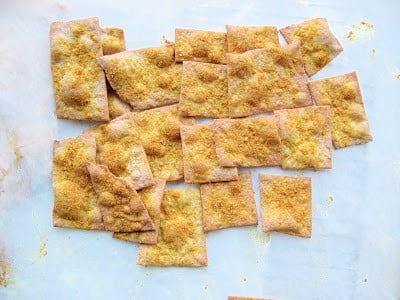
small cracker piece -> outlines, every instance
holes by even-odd
[[[356,72],[352,72],[346,74],[309,82],[309,87],[312,94],[313,98],[317,105],[330,105],[332,113],[332,140],[335,148],[341,148],[353,145],[362,144],[372,141],[372,137],[367,116],[365,110],[358,79]]]
[[[331,125],[331,111],[329,106],[312,106],[310,107],[275,111],[274,113],[278,118],[279,128],[282,144],[282,167],[285,169],[303,169],[307,168],[322,169],[328,169],[332,168],[332,148]]]
[[[207,31],[190,29],[175,29],[175,59],[177,62],[188,61],[192,61],[205,62],[219,64],[226,64],[226,55],[227,49],[226,32]]]
[[[109,55],[124,51],[126,50],[125,38],[124,34],[124,30],[120,28],[110,27],[105,27],[107,28],[103,28],[102,44],[103,50],[103,55]]]
[[[182,85],[179,106],[180,113],[185,116],[207,117],[218,118],[228,117],[228,104],[227,69],[226,65],[222,65],[198,62],[183,61],[182,78]]]
[[[215,120],[213,124],[214,136],[218,161],[221,166],[230,167],[237,166],[244,167],[267,166],[277,166],[281,164],[281,142],[279,134],[277,122],[275,116],[264,116],[241,119],[221,119]]]
[[[294,177],[259,174],[260,187],[262,226],[262,231],[267,232],[276,231],[303,237],[311,237],[312,225],[312,197],[311,178],[307,177]]]
[[[110,119],[114,119],[122,115],[131,111],[132,110],[129,104],[121,100],[118,96],[112,89],[108,90],[108,105],[109,109]]]
[[[208,262],[206,244],[206,237],[202,227],[202,210],[200,197],[200,193],[198,189],[184,189],[182,190],[165,190],[161,204],[160,229],[160,233],[158,237],[158,243],[155,245],[146,245],[140,244],[138,252],[138,265],[165,266],[183,266],[196,267],[207,266]]]
[[[51,66],[56,106],[56,114],[58,118],[67,119],[105,121],[109,120],[106,84],[104,73],[97,62],[97,58],[102,55],[102,34],[98,18],[90,18],[65,22],[51,22],[50,33],[51,61]]]
[[[315,18],[293,25],[280,29],[280,32],[286,41],[290,43],[297,41],[301,43],[301,50],[304,62],[305,71],[310,77],[319,71],[331,61],[340,53],[343,51],[343,47],[331,31],[325,18]]]
[[[253,225],[258,225],[258,220],[257,211],[253,191],[251,173],[239,174],[239,179],[236,181],[202,184],[200,188],[203,210],[203,228],[205,232],[226,228]]]
[[[213,136],[213,131],[211,125],[184,125],[180,127],[180,131],[182,140],[184,175],[185,183],[202,183],[237,180],[238,178],[238,173],[237,168],[229,167],[220,167],[218,163]]]

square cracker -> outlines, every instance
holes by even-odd
[[[115,92],[110,88],[108,91],[108,103],[110,119],[114,119],[122,115],[131,111],[132,109],[129,104],[121,100]]]
[[[105,121],[109,119],[106,84],[104,73],[97,62],[97,58],[102,56],[102,33],[99,24],[98,18],[90,18],[66,22],[52,22],[50,29],[51,67],[56,106],[56,114],[58,118],[82,120],[92,120]]]
[[[312,195],[311,178],[307,177],[294,177],[259,174],[261,205],[262,229],[265,232],[276,231],[303,237],[311,237],[312,225]]]
[[[179,100],[182,65],[174,63],[174,46],[162,46],[135,50],[131,50],[104,56],[98,59],[98,62],[105,71],[108,81],[120,98],[128,103],[135,109],[146,109],[150,108],[178,102]]]
[[[161,200],[163,196],[165,185],[166,184],[165,180],[155,179],[155,183],[153,186],[142,189],[138,193],[146,208],[155,226],[155,230],[147,231],[124,233],[114,233],[113,236],[115,238],[127,241],[145,244],[156,244],[158,236],[160,223],[160,210]]]
[[[120,28],[109,27],[101,29],[103,32],[102,39],[103,55],[109,55],[124,51],[126,50],[126,47],[124,34],[124,30]]]
[[[241,119],[222,119],[214,120],[213,127],[216,150],[218,161],[221,166],[229,167],[238,166],[243,167],[266,166],[276,166],[281,164],[281,142],[279,134],[277,122],[275,116],[264,116]]]
[[[95,192],[92,185],[89,173],[86,167],[87,162],[95,163],[96,151],[96,143],[94,137],[84,136],[75,137],[54,142],[53,157],[53,174],[52,172],[54,193],[53,222],[54,227],[61,227],[83,229],[93,229],[102,230],[104,227]]]
[[[182,78],[182,85],[179,106],[180,113],[185,116],[192,116],[218,118],[228,117],[228,101],[227,97],[228,93],[227,80],[227,69],[226,65],[222,65],[206,63],[183,61]]]
[[[312,101],[307,85],[307,77],[304,71],[303,62],[301,56],[299,43],[294,43],[283,47],[270,45],[262,49],[251,50],[241,54],[227,54],[228,78],[228,91],[229,113],[231,117],[241,117],[266,112],[271,112],[277,109],[301,107],[311,105]]]
[[[240,26],[226,25],[227,37],[228,53],[242,53],[250,50],[264,48],[270,44],[274,45],[279,46],[278,31],[276,27],[272,26]]]
[[[272,300],[270,299],[265,298],[251,297],[235,296],[228,296],[228,300]]]
[[[223,167],[219,166],[215,149],[215,144],[213,138],[213,131],[211,125],[187,125],[180,127],[180,131],[182,140],[184,175],[184,179],[186,183],[202,183],[237,180],[238,178],[238,173],[237,168],[229,167]]]
[[[353,145],[366,143],[373,140],[370,130],[368,119],[365,110],[358,79],[356,72],[352,72],[346,74],[309,82],[309,87],[314,100],[317,105],[330,105],[332,113],[332,137],[334,148],[341,148]]]
[[[205,232],[226,228],[253,225],[258,225],[258,220],[257,211],[253,191],[251,173],[239,174],[239,178],[237,181],[203,184],[200,187],[203,211],[203,227]]]
[[[310,77],[320,70],[336,57],[339,53],[343,51],[343,47],[331,31],[325,18],[315,18],[293,25],[280,29],[280,32],[284,38],[289,44],[296,41],[301,43],[301,49],[305,70]]]
[[[225,64],[226,60],[227,44],[225,32],[208,31],[189,29],[175,29],[175,59],[177,62],[188,61],[192,61],[205,62],[219,64]]]
[[[161,203],[160,230],[158,237],[158,241],[156,245],[146,245],[140,244],[138,252],[138,265],[167,266],[187,266],[194,267],[207,266],[208,262],[206,244],[206,237],[202,227],[202,210],[200,197],[200,193],[198,189],[185,189],[181,190],[166,190]]]
[[[307,168],[322,169],[328,169],[332,168],[332,148],[331,125],[331,111],[329,106],[312,106],[310,107],[275,111],[274,114],[278,117],[282,146],[282,167],[286,169],[303,169]]]

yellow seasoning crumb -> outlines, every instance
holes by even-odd
[[[332,195],[328,195],[328,198],[330,201],[334,201],[334,196]]]
[[[204,290],[207,291],[208,289],[208,284],[205,284],[204,286]]]
[[[246,283],[247,282],[247,278],[243,276],[241,276],[241,281],[242,283]]]
[[[355,39],[355,33],[352,31],[350,31],[347,36],[347,40],[348,39],[352,41]]]
[[[39,251],[39,257],[42,258],[46,256],[47,256],[48,253],[47,248],[47,241],[49,240],[45,239],[41,241]]]
[[[400,73],[396,73],[395,75],[396,79],[399,79],[400,81]]]

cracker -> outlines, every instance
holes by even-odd
[[[205,232],[226,228],[253,225],[258,225],[258,220],[257,211],[253,191],[251,173],[239,174],[239,179],[236,181],[202,184],[200,188],[203,211],[203,228]]]
[[[301,43],[301,50],[304,62],[305,71],[310,77],[319,71],[331,61],[340,53],[343,51],[343,47],[331,31],[325,18],[315,18],[293,25],[280,29],[280,32],[287,42],[290,43],[297,41]]]
[[[131,108],[129,104],[121,100],[120,99],[116,93],[110,89],[109,91],[108,89],[108,103],[110,119],[114,119],[126,113],[131,111]]]
[[[271,112],[277,109],[301,107],[311,105],[312,101],[307,85],[307,77],[305,73],[301,56],[299,43],[294,43],[284,47],[274,46],[268,46],[263,49],[259,49],[251,50],[241,54],[227,54],[228,78],[228,92],[229,112],[231,117],[241,117],[264,112]]]
[[[250,297],[234,296],[228,296],[228,300],[270,300],[272,299],[262,298],[254,297]]]
[[[95,163],[96,153],[96,143],[94,137],[84,136],[77,137],[54,142],[53,157],[53,184],[54,192],[53,225],[56,227],[61,227],[83,229],[91,229],[100,230],[104,229],[101,214],[98,205],[96,195],[91,182],[89,173],[85,165],[89,162]]]
[[[226,32],[207,31],[190,29],[175,29],[175,59],[177,62],[188,61],[192,61],[205,62],[219,64],[226,64],[226,55],[227,49]]]
[[[124,34],[124,30],[120,28],[109,27],[101,29],[103,32],[102,39],[103,55],[109,55],[124,51],[126,50],[125,38]]]
[[[206,245],[206,238],[202,226],[202,210],[200,197],[200,193],[198,189],[185,189],[181,190],[166,190],[161,203],[160,230],[158,237],[158,243],[155,245],[146,245],[140,244],[138,252],[138,265],[167,266],[187,266],[194,267],[207,266],[208,263]]]
[[[146,109],[150,108],[178,102],[179,100],[182,65],[174,63],[174,46],[160,46],[162,47],[142,48],[144,49],[126,51],[110,55],[104,56],[98,59],[99,63],[105,71],[107,78],[109,82],[120,98],[128,103],[135,109]]]
[[[262,226],[262,231],[267,232],[276,231],[303,237],[311,237],[312,225],[312,197],[311,178],[307,177],[294,177],[259,174],[260,187]]]
[[[211,125],[188,125],[180,127],[180,131],[182,140],[184,175],[185,183],[203,183],[225,181],[238,180],[238,175],[237,168],[227,168],[219,166],[215,149],[215,144],[213,138],[213,131]]]
[[[229,53],[242,53],[250,50],[264,48],[270,44],[274,45],[279,46],[278,31],[276,27],[272,26],[240,26],[226,25],[227,35],[227,44]]]
[[[216,147],[216,152],[219,164],[226,167],[241,166],[239,167],[270,166],[277,166],[281,164],[281,142],[278,130],[277,122],[275,116],[264,116],[241,119],[224,119],[214,120],[213,126],[214,134],[214,139]]]
[[[102,55],[101,29],[99,26],[98,18],[89,18],[67,22],[52,22],[50,29],[51,66],[56,106],[56,114],[58,118],[66,119],[87,120],[95,120],[102,121],[109,120],[109,115],[107,101],[106,83],[104,74],[96,59]]]
[[[182,77],[182,85],[179,106],[180,113],[185,116],[192,116],[218,118],[228,117],[228,104],[227,93],[228,95],[226,65],[222,65],[198,62],[193,62],[185,61],[183,62]]]
[[[323,169],[328,169],[332,168],[332,148],[331,125],[331,111],[329,106],[312,106],[310,107],[286,110],[279,110],[274,112],[279,121],[279,128],[282,144],[282,167],[286,169],[302,169],[306,168]]]
[[[367,116],[365,110],[358,79],[356,72],[353,72],[345,74],[315,81],[309,83],[309,87],[312,94],[313,98],[317,105],[330,105],[332,113],[332,140],[335,148],[341,148],[353,145],[362,144],[372,141],[372,137]]]
[[[150,217],[148,212],[136,191],[132,189],[130,185],[127,181],[112,174],[106,166],[101,165],[97,165],[93,163],[88,163],[87,167],[95,190],[98,197],[98,202],[102,216],[103,222],[106,230],[116,232],[126,232],[139,231],[154,230],[155,226]]]
[[[113,236],[115,238],[127,241],[145,244],[157,244],[158,233],[160,224],[160,210],[161,200],[163,196],[165,185],[166,184],[165,180],[155,179],[155,183],[153,186],[142,189],[138,193],[150,216],[155,226],[155,230],[138,232],[124,233],[114,233]]]

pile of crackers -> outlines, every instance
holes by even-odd
[[[284,169],[332,169],[332,149],[367,143],[372,139],[356,72],[309,82],[310,78],[336,57],[343,49],[330,30],[326,19],[317,18],[281,29],[271,26],[226,26],[226,32],[220,32],[189,29],[175,29],[175,41],[161,46],[132,50],[125,50],[124,30],[117,28],[101,28],[97,18],[52,23],[50,33],[51,61],[57,118],[104,121],[76,137],[54,142],[53,182],[55,198],[53,213],[54,226],[89,230],[104,230],[113,232],[113,237],[139,244],[138,264],[166,266],[207,266],[206,233],[224,228],[259,224],[251,173],[237,171],[241,167],[280,166]],[[311,178],[259,174],[262,231],[275,231],[310,238],[312,229],[312,197]],[[167,189],[166,182],[182,180],[193,187],[183,189]],[[279,45],[279,31],[288,45]]]

